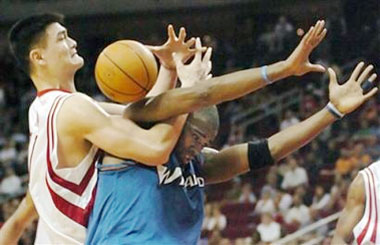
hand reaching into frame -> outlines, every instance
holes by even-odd
[[[361,85],[365,82],[373,83],[378,74],[372,73],[373,65],[369,65],[363,70],[364,66],[364,62],[360,62],[355,68],[348,81],[341,85],[338,84],[336,74],[333,69],[329,68],[328,70],[330,79],[329,88],[329,95],[330,101],[342,114],[347,114],[353,111],[371,97],[378,91],[378,87],[373,87],[370,91],[365,94]]]
[[[196,38],[196,52],[193,61],[186,66],[182,60],[181,54],[176,53],[172,55],[177,68],[177,74],[182,83],[182,87],[190,87],[199,81],[208,79],[212,77],[210,73],[212,68],[211,56],[212,52],[212,48],[208,48],[203,58],[202,57],[202,50],[204,50],[201,43],[200,38]]]
[[[167,32],[168,30],[168,39],[163,45],[159,46],[147,46],[159,59],[161,64],[166,68],[171,70],[175,70],[175,65],[172,54],[175,53],[179,54],[183,62],[185,62],[195,54],[196,49],[192,48],[195,42],[195,38],[192,38],[186,41],[186,31],[184,27],[181,27],[178,37],[177,37],[172,25],[168,25]]]
[[[325,24],[325,20],[320,20],[316,22],[315,26],[310,27],[309,31],[305,34],[299,44],[289,57],[287,58],[286,62],[291,71],[292,75],[300,76],[305,74],[309,72],[325,72],[325,68],[321,65],[316,64],[312,64],[309,59],[311,53],[321,42],[325,37],[328,30],[324,28]]]

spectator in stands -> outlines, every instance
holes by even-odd
[[[274,198],[277,194],[277,185],[278,179],[277,170],[277,166],[272,166],[269,171],[266,177],[266,183],[261,190],[261,195],[262,193],[267,191],[270,192],[272,197]]]
[[[298,166],[297,161],[295,158],[291,157],[288,161],[289,168],[287,172],[285,172],[283,181],[281,185],[282,188],[286,190],[295,188],[301,185],[307,185],[308,183],[308,177],[306,171],[303,167]]]
[[[303,202],[299,195],[295,194],[293,197],[293,205],[291,209],[289,210],[285,216],[285,219],[286,223],[290,224],[295,223],[299,224],[300,226],[304,226],[310,223],[311,219],[310,216],[309,209]]]
[[[327,207],[327,206],[330,201],[330,194],[325,192],[324,188],[320,185],[317,185],[315,188],[313,200],[311,207],[314,210],[321,210]]]
[[[281,229],[280,224],[274,221],[271,213],[262,213],[261,218],[261,222],[257,227],[257,231],[259,232],[260,236],[262,242],[264,242],[268,243],[273,242],[279,239],[281,235]]]
[[[220,208],[218,204],[214,204],[211,211],[212,215],[211,216],[208,220],[207,224],[206,229],[210,231],[218,230],[220,231],[224,230],[227,225],[227,219],[225,215],[224,215],[220,212]]]
[[[260,214],[268,212],[268,213],[272,213],[276,211],[273,199],[271,197],[271,193],[268,191],[262,193],[261,197],[257,203],[255,210],[255,213]]]
[[[10,167],[10,166],[6,168],[5,173],[5,177],[0,184],[0,193],[5,194],[14,194],[21,193],[22,191],[22,185],[21,187],[22,182],[20,178],[15,173],[12,167]]]
[[[16,152],[15,142],[9,139],[8,139],[4,147],[0,152],[0,161],[7,165],[8,164],[15,160],[17,156],[17,150]]]
[[[352,170],[355,163],[353,162],[353,158],[351,157],[350,152],[347,148],[344,148],[340,149],[340,156],[336,162],[335,165],[335,169],[337,173],[343,175],[347,174]]]
[[[276,210],[280,212],[280,214],[284,215],[289,210],[292,205],[293,202],[292,197],[290,194],[282,190],[278,190],[278,191],[275,198],[275,204]]]
[[[280,130],[282,130],[293,125],[298,123],[300,120],[297,118],[292,110],[287,110],[285,113],[284,117],[280,124]]]
[[[242,203],[252,203],[252,204],[256,202],[256,197],[252,190],[252,187],[250,183],[245,183],[242,188],[242,192],[239,198],[239,202]]]

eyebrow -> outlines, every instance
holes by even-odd
[[[58,37],[59,36],[62,34],[64,35],[67,34],[67,29],[65,29],[63,30],[58,32],[56,36]]]

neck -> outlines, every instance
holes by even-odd
[[[40,73],[42,74],[35,74],[31,75],[31,78],[38,92],[39,91],[40,91],[48,89],[63,89],[72,92],[76,92],[76,90],[74,80],[74,75],[70,76],[65,76],[61,74],[59,75],[51,76],[46,74]]]

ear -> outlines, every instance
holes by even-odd
[[[42,51],[43,50],[39,48],[35,48],[30,51],[29,56],[30,62],[34,65],[45,65],[46,63],[46,62],[43,58]]]

